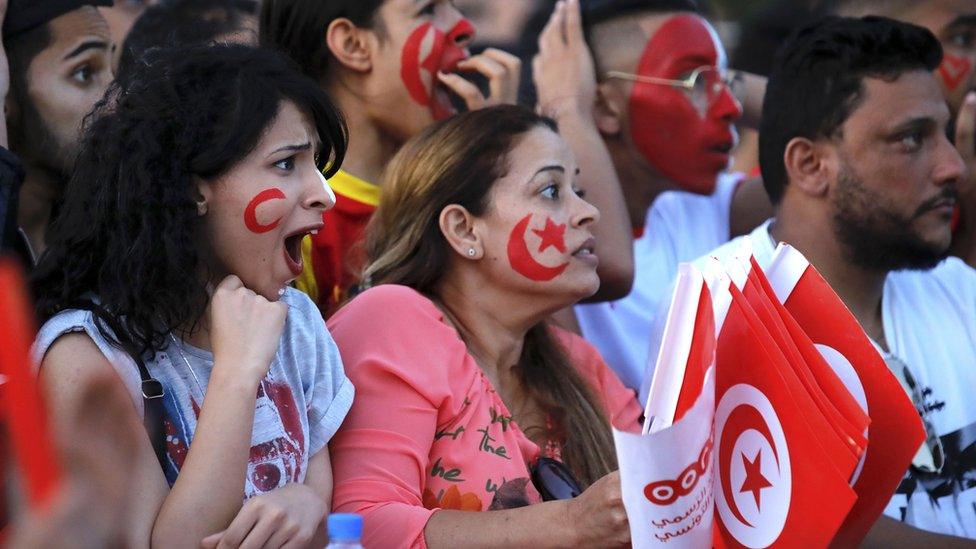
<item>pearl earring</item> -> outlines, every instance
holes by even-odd
[[[474,257],[476,253],[475,249],[471,248],[468,250],[468,254],[470,257]]]

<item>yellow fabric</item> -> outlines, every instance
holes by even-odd
[[[328,182],[332,189],[338,194],[368,205],[374,206],[378,206],[380,201],[380,187],[354,176],[343,170],[339,170],[336,174],[329,178]]]
[[[311,235],[307,235],[302,239],[301,246],[301,254],[304,267],[300,276],[294,282],[296,288],[305,293],[311,298],[313,302],[318,303],[319,291],[312,267],[312,242]]]

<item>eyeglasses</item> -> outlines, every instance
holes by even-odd
[[[641,83],[664,85],[685,89],[692,97],[705,100],[706,105],[711,105],[718,99],[725,88],[732,90],[739,79],[737,74],[733,71],[721,70],[713,66],[705,65],[694,69],[685,79],[671,79],[631,74],[620,71],[607,71],[604,76],[608,79],[619,79]]]
[[[531,470],[531,479],[533,484],[542,497],[543,501],[563,500],[570,499],[580,495],[583,491],[578,482],[568,468],[562,462],[546,457],[539,457]]]

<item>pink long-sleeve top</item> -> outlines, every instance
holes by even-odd
[[[541,451],[523,432],[452,326],[446,325],[441,311],[427,298],[406,286],[382,285],[362,293],[334,315],[328,323],[357,395],[342,427],[329,444],[334,477],[333,508],[335,512],[354,512],[363,515],[365,547],[426,547],[423,530],[430,516],[440,508],[479,511],[512,508],[542,501],[531,482],[529,468]],[[590,344],[569,332],[553,328],[570,359],[603,402],[606,415],[618,428],[637,430],[641,412],[633,392],[624,387]]]

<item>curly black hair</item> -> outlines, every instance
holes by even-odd
[[[337,171],[347,148],[347,131],[342,116],[322,90],[281,54],[237,44],[154,49],[112,86],[87,119],[81,151],[66,190],[63,206],[47,237],[48,246],[31,279],[38,317],[43,321],[68,308],[102,309],[127,332],[116,337],[100,322],[102,334],[142,354],[163,349],[166,335],[179,329],[181,334],[197,325],[209,304],[201,219],[196,208],[196,177],[206,180],[219,177],[249,154],[277,115],[284,100],[292,102],[312,120],[322,143],[317,162],[328,178]]]

